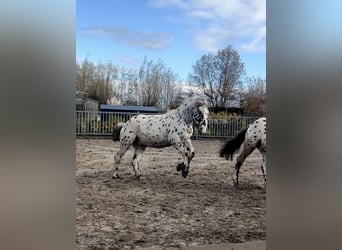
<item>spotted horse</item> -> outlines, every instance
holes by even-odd
[[[120,140],[120,148],[114,157],[114,169],[113,178],[119,178],[118,168],[122,158],[129,148],[133,146],[134,152],[132,162],[133,167],[136,178],[140,179],[141,173],[139,166],[139,161],[146,147],[160,148],[164,147],[173,146],[180,152],[183,158],[183,162],[177,165],[177,171],[181,171],[183,177],[186,178],[188,174],[191,160],[194,156],[194,149],[190,139],[193,134],[193,125],[197,128],[199,133],[206,134],[207,126],[207,119],[209,114],[207,102],[202,97],[193,97],[186,100],[176,109],[171,110],[164,114],[156,115],[144,115],[142,114],[134,116],[121,128],[115,128],[113,135],[113,141]]]
[[[220,151],[220,156],[227,159],[233,160],[233,155],[240,147],[243,142],[243,147],[241,152],[236,161],[234,174],[233,175],[233,181],[234,185],[237,185],[239,176],[240,168],[247,157],[257,148],[262,156],[262,162],[261,166],[262,174],[266,184],[266,119],[267,118],[263,117],[258,119],[251,124],[232,139],[223,146]]]

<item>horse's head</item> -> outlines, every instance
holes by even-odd
[[[207,129],[208,122],[207,121],[209,113],[209,111],[207,105],[203,104],[198,106],[197,105],[194,109],[193,114],[193,121],[198,130],[200,134],[205,134]]]
[[[196,97],[191,97],[185,100],[180,106],[177,110],[181,113],[184,117],[187,123],[193,122],[195,126],[198,130],[200,134],[205,134],[207,129],[207,121],[209,113],[207,101],[203,98],[198,96]]]

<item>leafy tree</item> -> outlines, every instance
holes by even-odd
[[[259,77],[251,77],[247,78],[247,80],[248,88],[242,92],[241,97],[241,103],[244,110],[244,113],[251,116],[265,116],[266,114],[266,80]]]

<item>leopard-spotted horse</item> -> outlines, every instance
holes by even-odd
[[[200,134],[205,134],[207,129],[209,111],[207,102],[202,97],[193,97],[186,100],[176,109],[171,110],[164,114],[156,115],[146,115],[140,114],[132,117],[121,127],[114,129],[113,136],[113,141],[120,140],[120,148],[114,157],[114,169],[113,178],[119,178],[118,168],[122,158],[129,148],[133,146],[134,152],[132,162],[133,167],[136,178],[140,179],[141,173],[139,166],[139,161],[146,147],[161,148],[170,146],[174,146],[181,154],[183,158],[183,162],[179,164],[176,169],[181,172],[183,177],[186,178],[188,174],[191,160],[194,156],[194,149],[190,139],[193,134],[193,125],[197,128]]]
[[[237,158],[235,166],[235,170],[233,174],[233,181],[234,185],[237,185],[239,181],[239,176],[240,168],[247,157],[257,148],[262,156],[262,162],[261,166],[262,174],[266,185],[266,118],[262,117],[255,121],[229,141],[221,148],[220,152],[220,156],[227,159],[233,160],[233,155],[240,147],[243,142],[243,147],[240,154]]]

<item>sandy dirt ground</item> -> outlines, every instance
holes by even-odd
[[[120,169],[121,179],[112,179],[113,167],[113,156],[118,150],[120,144],[109,139],[76,139],[76,243],[78,249],[177,249],[181,246],[188,245],[198,245],[219,244],[227,242],[236,243],[266,240],[266,192],[260,169],[261,156],[256,150],[247,158],[241,169],[239,188],[234,187],[231,179],[234,163],[218,157],[218,152],[223,144],[222,140],[192,140],[195,150],[195,156],[192,161],[188,177],[184,179],[176,169],[176,165],[182,161],[180,153],[172,147],[159,149],[147,148],[140,162],[142,176],[139,181],[135,179],[133,169],[130,163],[133,154],[130,149],[123,158]]]

